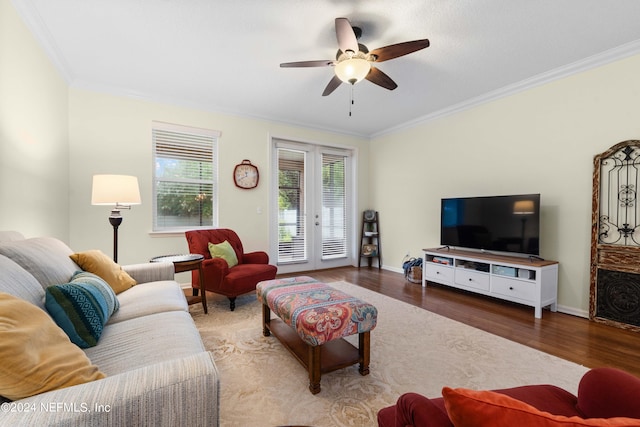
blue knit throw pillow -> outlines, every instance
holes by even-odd
[[[102,333],[104,327],[109,317],[109,306],[101,291],[94,285],[86,283],[69,283],[47,287],[45,294],[45,307],[58,326],[67,334],[72,342],[82,348],[92,347],[96,345]]]
[[[113,313],[119,309],[119,301],[112,287],[103,279],[97,275],[86,271],[77,271],[72,277],[70,283],[84,283],[93,285],[101,292],[105,299],[108,307],[108,317],[110,317]]]

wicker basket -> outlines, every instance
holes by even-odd
[[[422,267],[420,266],[410,267],[407,277],[408,280],[413,283],[422,283]]]

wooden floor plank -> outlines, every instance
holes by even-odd
[[[407,281],[402,274],[376,268],[365,268],[346,267],[342,268],[284,275],[278,277],[306,274],[324,282],[339,281],[346,281],[380,293],[508,339],[588,367],[612,366],[640,376],[640,333],[619,329],[576,316],[544,310],[542,319],[535,319],[533,308],[434,284],[424,288],[418,284]]]

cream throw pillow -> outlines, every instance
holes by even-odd
[[[136,281],[108,256],[99,250],[90,250],[88,251],[71,254],[70,258],[84,270],[97,275],[107,282],[112,288],[116,294],[124,291],[135,285]]]
[[[6,293],[0,293],[0,366],[0,395],[12,400],[20,399],[41,393],[84,383],[106,377],[88,358],[83,351],[71,342],[68,337],[43,310],[28,302]]]
[[[208,243],[208,248],[212,258],[221,258],[227,261],[229,268],[233,267],[238,264],[238,259],[234,249],[226,239],[224,242],[218,244]]]

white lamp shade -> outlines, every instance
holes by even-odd
[[[141,203],[138,181],[137,177],[125,175],[93,175],[92,198],[92,205],[136,205]]]
[[[346,59],[335,65],[335,74],[344,82],[354,84],[365,78],[371,70],[371,63],[365,59],[359,58],[352,58],[350,59]]]
[[[534,206],[534,202],[531,200],[522,200],[520,201],[516,201],[514,204],[513,213],[515,214],[522,215],[531,214],[535,213]]]

